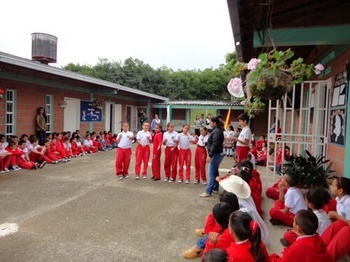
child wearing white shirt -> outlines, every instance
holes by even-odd
[[[149,145],[152,140],[152,136],[150,132],[149,131],[149,124],[146,120],[142,125],[142,130],[137,133],[136,138],[138,145],[136,148],[136,152],[135,171],[135,178],[137,181],[140,177],[141,170],[141,166],[143,163],[142,174],[143,178],[145,179],[147,178],[147,174],[148,164],[150,156],[150,149]]]

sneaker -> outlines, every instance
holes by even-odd
[[[205,192],[199,195],[199,196],[203,198],[207,197],[211,197],[211,195]]]
[[[288,247],[292,244],[290,244],[288,243],[286,239],[282,238],[281,237],[280,241],[283,246]]]
[[[164,178],[164,182],[166,182],[170,181],[169,178]]]
[[[141,177],[137,176],[135,178],[136,180],[140,180],[138,179]]]
[[[192,259],[198,257],[200,257],[202,254],[203,253],[203,249],[199,248],[198,246],[194,245],[194,246],[190,248],[190,249],[183,252],[183,256],[188,259]]]
[[[201,181],[197,180],[193,183],[195,184],[199,184],[200,182]]]
[[[5,169],[3,171],[7,173],[11,171],[7,168],[3,168]]]
[[[189,184],[190,182],[187,178],[185,181],[185,184]]]
[[[147,176],[143,176],[143,179],[147,179]]]
[[[0,173],[1,174],[5,173],[5,171],[3,170],[1,170]]]
[[[207,185],[207,182],[205,181],[204,180],[203,185]]]
[[[175,179],[174,178],[170,178],[168,182],[172,182],[170,183],[175,182]]]
[[[34,165],[34,169],[38,169],[40,165],[40,164],[36,162]]]
[[[53,163],[51,164],[58,164],[60,162],[56,160],[51,162]]]
[[[183,183],[183,180],[181,179],[177,181],[179,182],[177,183]]]
[[[129,175],[127,174],[122,177],[126,178],[129,178]]]
[[[200,237],[206,236],[205,235],[204,229],[195,229],[195,234]]]
[[[19,170],[23,169],[17,165],[13,166],[18,170]]]
[[[212,189],[212,193],[217,194],[219,193],[219,191],[213,190]]]
[[[119,180],[122,180],[124,178],[122,177],[124,176],[120,175],[118,176]]]
[[[39,166],[40,169],[44,167],[46,165],[46,161],[43,161]]]
[[[10,171],[18,171],[17,167],[16,169],[15,166],[12,166],[10,169]]]

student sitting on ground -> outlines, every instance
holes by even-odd
[[[294,219],[293,228],[294,230],[299,236],[293,244],[282,252],[283,256],[281,257],[276,254],[271,254],[270,257],[272,262],[283,261],[310,261],[325,262],[329,262],[333,261],[323,241],[320,237],[316,232],[318,225],[318,218],[312,211],[308,210],[299,210],[296,214]]]
[[[327,228],[331,225],[331,221],[329,218],[327,213],[323,210],[323,206],[329,202],[330,196],[328,192],[325,189],[320,188],[316,189],[310,189],[306,194],[305,199],[307,206],[310,210],[314,212],[318,219],[318,228],[316,233],[321,236]],[[296,241],[297,237],[298,237],[297,233],[293,230],[289,230],[284,233],[284,237],[280,240],[283,246],[289,246]]]
[[[296,181],[290,176],[285,174],[282,178],[279,184],[280,194],[278,200],[276,200],[273,208],[271,208],[270,213],[271,218],[270,221],[272,225],[284,224],[288,226],[292,226],[294,217],[296,213],[300,210],[305,210],[307,209],[305,201],[303,196],[299,189],[296,186]],[[286,193],[284,192],[286,188]]]
[[[205,250],[205,245],[208,238],[208,234],[211,232],[215,232],[219,233],[222,229],[221,225],[217,223],[212,212],[207,216],[204,229],[196,229],[195,232],[197,235],[201,237],[201,238],[196,241],[196,244],[189,249],[184,252],[183,251],[183,256],[188,259],[196,258],[197,257],[202,255],[204,248]],[[233,210],[237,210],[239,209],[239,205],[237,196],[233,193],[224,191],[224,192],[219,198],[220,203],[224,202],[232,206]]]
[[[261,234],[259,226],[257,222],[253,221],[250,215],[246,212],[236,211],[231,214],[229,221],[229,230],[232,235],[234,239],[227,251],[229,257],[228,261],[237,262],[252,262],[256,261],[258,262],[269,261],[269,256],[264,245],[261,241]]]

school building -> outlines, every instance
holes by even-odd
[[[295,58],[302,57],[307,64],[323,64],[325,69],[321,75],[315,76],[309,81],[297,86],[281,100],[269,102],[267,123],[271,126],[275,116],[280,122],[282,131],[281,136],[281,143],[290,147],[293,153],[298,154],[308,150],[316,156],[323,155],[333,163],[332,167],[338,175],[350,177],[350,163],[346,160],[350,158],[350,143],[346,137],[347,131],[350,127],[350,109],[348,105],[348,99],[350,72],[349,62],[350,58],[350,6],[348,1],[330,1],[326,0],[312,1],[307,0],[279,1],[227,0],[235,47],[238,60],[245,62],[249,62],[251,58],[257,58],[260,53],[267,52],[272,49],[283,50],[290,48],[295,52]],[[274,134],[268,134],[269,141],[276,142]]]
[[[121,130],[121,122],[130,122],[130,130],[136,131],[140,112],[144,110],[150,116],[153,112],[153,104],[161,102],[166,102],[168,98],[156,95],[76,73],[35,61],[0,52],[0,130],[7,135],[20,135],[24,133],[29,135],[35,133],[34,119],[36,115],[36,108],[43,106],[46,110],[48,127],[48,132],[74,131],[79,128],[83,133],[88,130],[100,131],[107,130],[117,133]]]

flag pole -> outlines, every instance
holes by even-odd
[[[226,129],[229,124],[230,121],[231,107],[228,109],[228,111],[225,122],[224,129]]]

